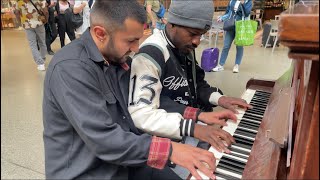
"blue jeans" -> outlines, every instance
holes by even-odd
[[[156,22],[156,28],[160,30],[164,30],[165,28],[165,24],[164,24],[160,22]],[[153,29],[155,28],[152,28],[152,23],[150,23],[149,26],[153,33]]]
[[[223,49],[220,57],[220,61],[219,63],[222,67],[225,64],[230,48],[235,37],[235,31],[225,31],[225,36]],[[243,46],[236,46],[236,55],[235,64],[241,65],[240,64],[243,56]]]

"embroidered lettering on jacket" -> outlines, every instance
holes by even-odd
[[[181,87],[185,87],[189,85],[188,84],[187,80],[182,77],[168,76],[170,77],[165,78],[163,81],[163,85],[164,87],[168,87],[169,90],[176,90]]]
[[[179,102],[180,104],[189,105],[189,102],[187,100],[183,100],[183,98],[181,97],[176,97],[178,98],[174,99],[175,102]]]

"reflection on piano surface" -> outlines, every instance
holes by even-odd
[[[319,77],[319,5],[317,1],[308,2],[306,1],[297,4],[280,15],[279,32],[279,39],[281,43],[289,48],[288,56],[293,59],[292,64],[288,71],[275,81],[260,80],[254,79],[249,80],[246,87],[247,89],[241,97],[254,106],[252,110],[242,111],[237,115],[238,120],[236,123],[231,121],[223,129],[229,132],[237,142],[230,147],[231,153],[229,154],[217,152],[212,146],[209,150],[215,154],[216,160],[216,168],[214,173],[217,179],[319,179]],[[199,171],[198,172],[205,179],[209,179]]]

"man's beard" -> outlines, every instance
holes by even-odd
[[[112,35],[111,34],[110,39],[107,45],[109,53],[109,54],[113,55],[107,60],[114,62],[112,63],[116,63],[121,64],[126,62],[130,53],[127,53],[121,57],[117,57],[117,50],[114,45],[114,39]]]

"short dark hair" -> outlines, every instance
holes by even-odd
[[[147,18],[146,13],[146,11],[143,6],[139,4],[136,0],[96,0],[91,10],[90,15],[90,24],[93,25],[104,25],[107,29],[112,31],[119,28],[123,28],[124,23],[127,18],[131,18],[142,24],[146,23]]]

